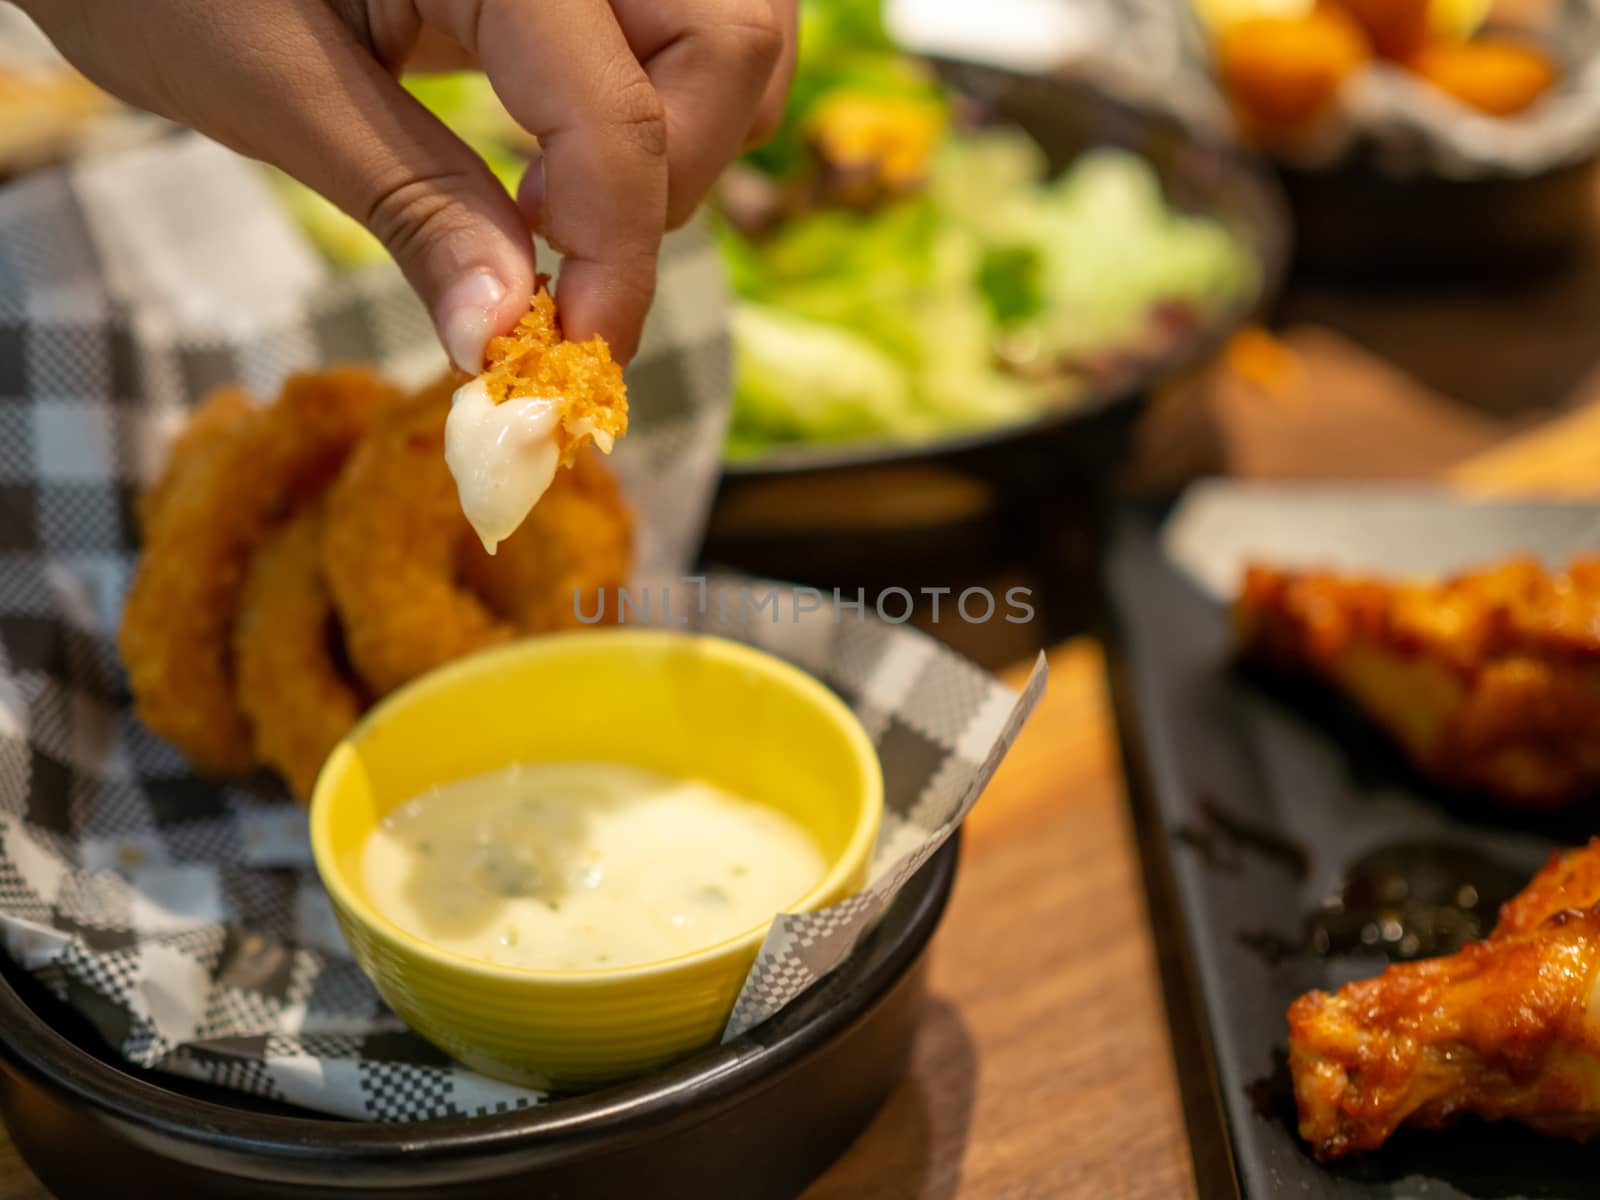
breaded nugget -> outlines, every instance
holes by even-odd
[[[233,634],[238,702],[253,728],[255,752],[261,761],[279,772],[303,804],[308,800],[318,774],[330,751],[355,723],[364,707],[364,696],[342,670],[333,648],[340,635],[322,568],[322,512],[313,506],[268,536],[252,557]]]
[[[326,486],[375,415],[395,400],[397,394],[370,371],[353,368],[291,378],[278,402],[254,411],[210,452],[194,460],[159,504],[128,594],[118,642],[139,714],[151,730],[177,744],[201,773],[224,774],[247,770],[255,761],[250,725],[235,697],[231,631],[251,554],[271,529]]]
[[[563,340],[554,303],[546,287],[540,287],[529,310],[511,333],[490,339],[486,352],[486,369],[482,377],[491,400],[496,404],[524,396],[559,397],[564,401],[561,423],[556,435],[564,465],[571,465],[578,453],[591,439],[606,453],[627,430],[628,405],[621,367],[613,361],[607,343],[597,336],[581,343]]]

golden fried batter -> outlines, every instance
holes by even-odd
[[[582,343],[563,340],[554,303],[547,289],[541,285],[529,309],[512,333],[492,338],[487,346],[484,379],[489,396],[496,405],[517,397],[558,396],[565,402],[557,438],[563,465],[571,465],[579,451],[592,440],[608,453],[627,428],[628,407],[621,367],[613,361],[607,343],[598,335]]]
[[[1600,903],[1600,841],[1592,841],[1585,849],[1556,852],[1522,891],[1502,906],[1492,936],[1498,937],[1532,932],[1551,917],[1563,911],[1590,908]]]
[[[343,626],[351,661],[367,685],[380,696],[423,673],[463,655],[511,639],[515,629],[498,619],[476,596],[456,585],[455,566],[464,531],[471,533],[458,505],[455,487],[443,457],[443,431],[453,384],[446,379],[379,424],[354,452],[328,498],[323,547],[325,573]]]
[[[1238,640],[1246,656],[1318,675],[1339,686],[1394,736],[1420,768],[1442,780],[1490,793],[1511,804],[1545,809],[1574,803],[1600,792],[1600,559],[1585,559],[1556,574],[1529,560],[1516,560],[1437,583],[1400,583],[1315,572],[1285,572],[1251,568],[1233,610]]]
[[[197,456],[157,506],[129,592],[119,633],[119,645],[139,715],[151,730],[177,744],[198,770],[211,775],[247,770],[254,762],[252,731],[235,698],[231,631],[250,557],[263,538],[302,503],[315,498],[338,470],[352,444],[396,394],[368,370],[349,369],[291,378],[278,402],[253,411],[208,453]]]
[[[573,626],[573,588],[615,587],[624,581],[632,520],[613,479],[594,455],[578,456],[571,471],[560,471],[533,514],[492,559],[484,554],[460,509],[453,481],[443,458],[443,430],[453,384],[445,379],[375,428],[352,455],[329,497],[323,547],[324,565],[353,664],[367,685],[380,696],[425,672],[465,654],[528,633]]]
[[[252,557],[234,632],[238,700],[253,729],[255,750],[261,761],[279,772],[302,803],[307,801],[327,755],[356,722],[365,704],[358,688],[343,673],[333,653],[333,642],[339,635],[322,567],[322,513],[314,506],[273,532]]]
[[[1555,856],[1524,892],[1503,909],[1500,924],[1489,938],[1448,957],[1392,966],[1376,978],[1349,984],[1334,994],[1312,991],[1289,1008],[1290,1057],[1301,1135],[1325,1161],[1377,1148],[1402,1124],[1436,1128],[1459,1114],[1519,1120],[1545,1133],[1584,1138],[1600,1132],[1600,1021],[1593,1010],[1600,967],[1600,840],[1579,851]]]
[[[463,580],[500,617],[531,633],[550,632],[604,622],[615,607],[617,590],[626,584],[631,555],[632,519],[616,479],[592,449],[577,456],[570,470],[562,471],[520,528],[490,557],[474,537],[464,540],[459,564]],[[601,619],[579,621],[578,605],[584,617]]]
[[[185,425],[172,442],[160,476],[137,498],[136,515],[141,536],[147,537],[157,514],[193,464],[212,452],[242,426],[255,407],[244,392],[235,388],[224,388],[212,393],[190,413]]]

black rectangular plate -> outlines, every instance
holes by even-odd
[[[1311,688],[1290,687],[1246,675],[1230,662],[1227,611],[1169,561],[1160,541],[1160,511],[1126,508],[1113,521],[1106,569],[1112,685],[1202,1195],[1212,1196],[1431,1199],[1600,1196],[1600,1147],[1544,1138],[1511,1124],[1462,1123],[1442,1132],[1402,1131],[1381,1151],[1334,1166],[1318,1165],[1298,1138],[1286,1065],[1286,1009],[1299,994],[1377,973],[1389,960],[1360,941],[1360,919],[1332,932],[1354,950],[1317,951],[1312,916],[1350,872],[1395,867],[1417,895],[1450,900],[1464,883],[1477,888],[1485,933],[1500,901],[1522,886],[1555,848],[1584,842],[1600,825],[1594,810],[1536,822],[1440,792],[1414,773],[1384,738],[1336,699]],[[1416,524],[1470,540],[1471,511],[1436,496],[1410,499]],[[1329,520],[1350,520],[1329,494]],[[1540,515],[1520,505],[1517,520]]]

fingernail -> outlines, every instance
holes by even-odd
[[[437,323],[442,342],[452,362],[462,371],[475,376],[482,371],[486,345],[495,325],[498,307],[508,293],[505,285],[488,269],[478,269],[461,278],[447,290],[439,306]]]

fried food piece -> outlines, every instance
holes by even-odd
[[[490,339],[486,351],[486,369],[482,378],[491,400],[498,405],[513,399],[529,397],[559,397],[564,405],[555,435],[562,465],[570,466],[584,446],[592,441],[608,454],[627,428],[628,405],[621,367],[612,359],[609,347],[599,335],[581,343],[563,340],[554,303],[546,287],[540,287],[528,311],[511,333]]]
[[[1550,573],[1532,560],[1519,559],[1436,583],[1395,582],[1317,572],[1284,572],[1252,567],[1233,608],[1237,640],[1245,657],[1319,677],[1339,687],[1390,733],[1422,770],[1445,782],[1485,792],[1515,806],[1545,810],[1570,805],[1600,792],[1600,559],[1579,559],[1564,572]]]
[[[1548,919],[1562,911],[1588,909],[1600,903],[1600,840],[1593,839],[1585,848],[1555,852],[1523,890],[1501,907],[1496,925],[1490,936],[1499,937],[1533,932]]]
[[[501,618],[529,633],[551,632],[605,622],[615,607],[617,590],[626,584],[630,564],[633,521],[616,479],[592,449],[578,456],[569,470],[560,473],[521,527],[490,557],[474,539],[465,539],[459,566],[463,580]]]
[[[376,694],[384,694],[425,672],[468,653],[510,640],[520,634],[575,626],[573,590],[620,585],[626,577],[631,519],[614,480],[593,454],[578,456],[571,471],[559,471],[544,502],[493,558],[482,552],[461,510],[441,451],[452,383],[446,379],[376,427],[354,452],[329,496],[323,550],[325,568],[355,670]]]
[[[490,555],[524,523],[563,467],[570,467],[580,452],[592,442],[608,454],[627,426],[627,402],[621,371],[601,338],[579,343],[563,341],[554,305],[542,283],[530,309],[512,334],[490,340],[486,372],[456,389],[446,422],[443,455],[457,486],[460,506]]]
[[[1420,50],[1430,39],[1430,0],[1323,0],[1324,6],[1340,10],[1354,20],[1364,33],[1372,49],[1378,56],[1393,60],[1405,60]]]
[[[1421,49],[1407,64],[1411,71],[1457,101],[1490,116],[1505,117],[1524,111],[1548,91],[1558,77],[1554,63],[1538,49],[1513,40],[1487,38],[1461,43],[1436,43]]]
[[[323,544],[324,570],[345,632],[347,649],[358,673],[376,695],[384,695],[418,675],[468,653],[510,640],[516,629],[497,618],[479,598],[456,584],[456,560],[466,525],[442,451],[452,383],[446,379],[383,421],[357,447],[329,494]]]
[[[118,643],[140,717],[152,731],[174,742],[203,774],[229,774],[248,769],[255,762],[250,724],[235,698],[231,631],[251,554],[273,527],[323,490],[374,416],[397,396],[369,370],[347,369],[291,378],[277,403],[255,410],[209,452],[195,458],[156,507],[122,617]]]
[[[235,388],[224,388],[212,393],[191,412],[184,427],[173,440],[160,476],[137,498],[136,515],[141,537],[148,537],[150,528],[165,501],[180,485],[180,481],[193,464],[213,451],[243,425],[255,406],[244,392]]]
[[[1262,142],[1272,143],[1300,130],[1331,110],[1345,81],[1370,59],[1370,50],[1359,27],[1340,10],[1321,8],[1299,17],[1255,17],[1225,27],[1217,40],[1216,55],[1221,79],[1246,136]]]
[[[302,803],[308,802],[314,783],[329,753],[355,723],[364,707],[364,697],[340,667],[333,648],[339,633],[322,567],[323,515],[313,506],[270,534],[252,557],[233,633],[238,702],[253,728],[255,752],[261,761],[279,772]]]
[[[1490,1119],[1517,1119],[1547,1134],[1584,1138],[1600,1133],[1600,1015],[1591,1014],[1600,965],[1600,840],[1581,850],[1554,858],[1524,893],[1504,908],[1500,924],[1489,938],[1448,957],[1392,966],[1375,978],[1346,985],[1334,995],[1313,990],[1289,1008],[1290,1057],[1301,1135],[1323,1161],[1377,1148],[1402,1124],[1433,1128],[1464,1112]]]

